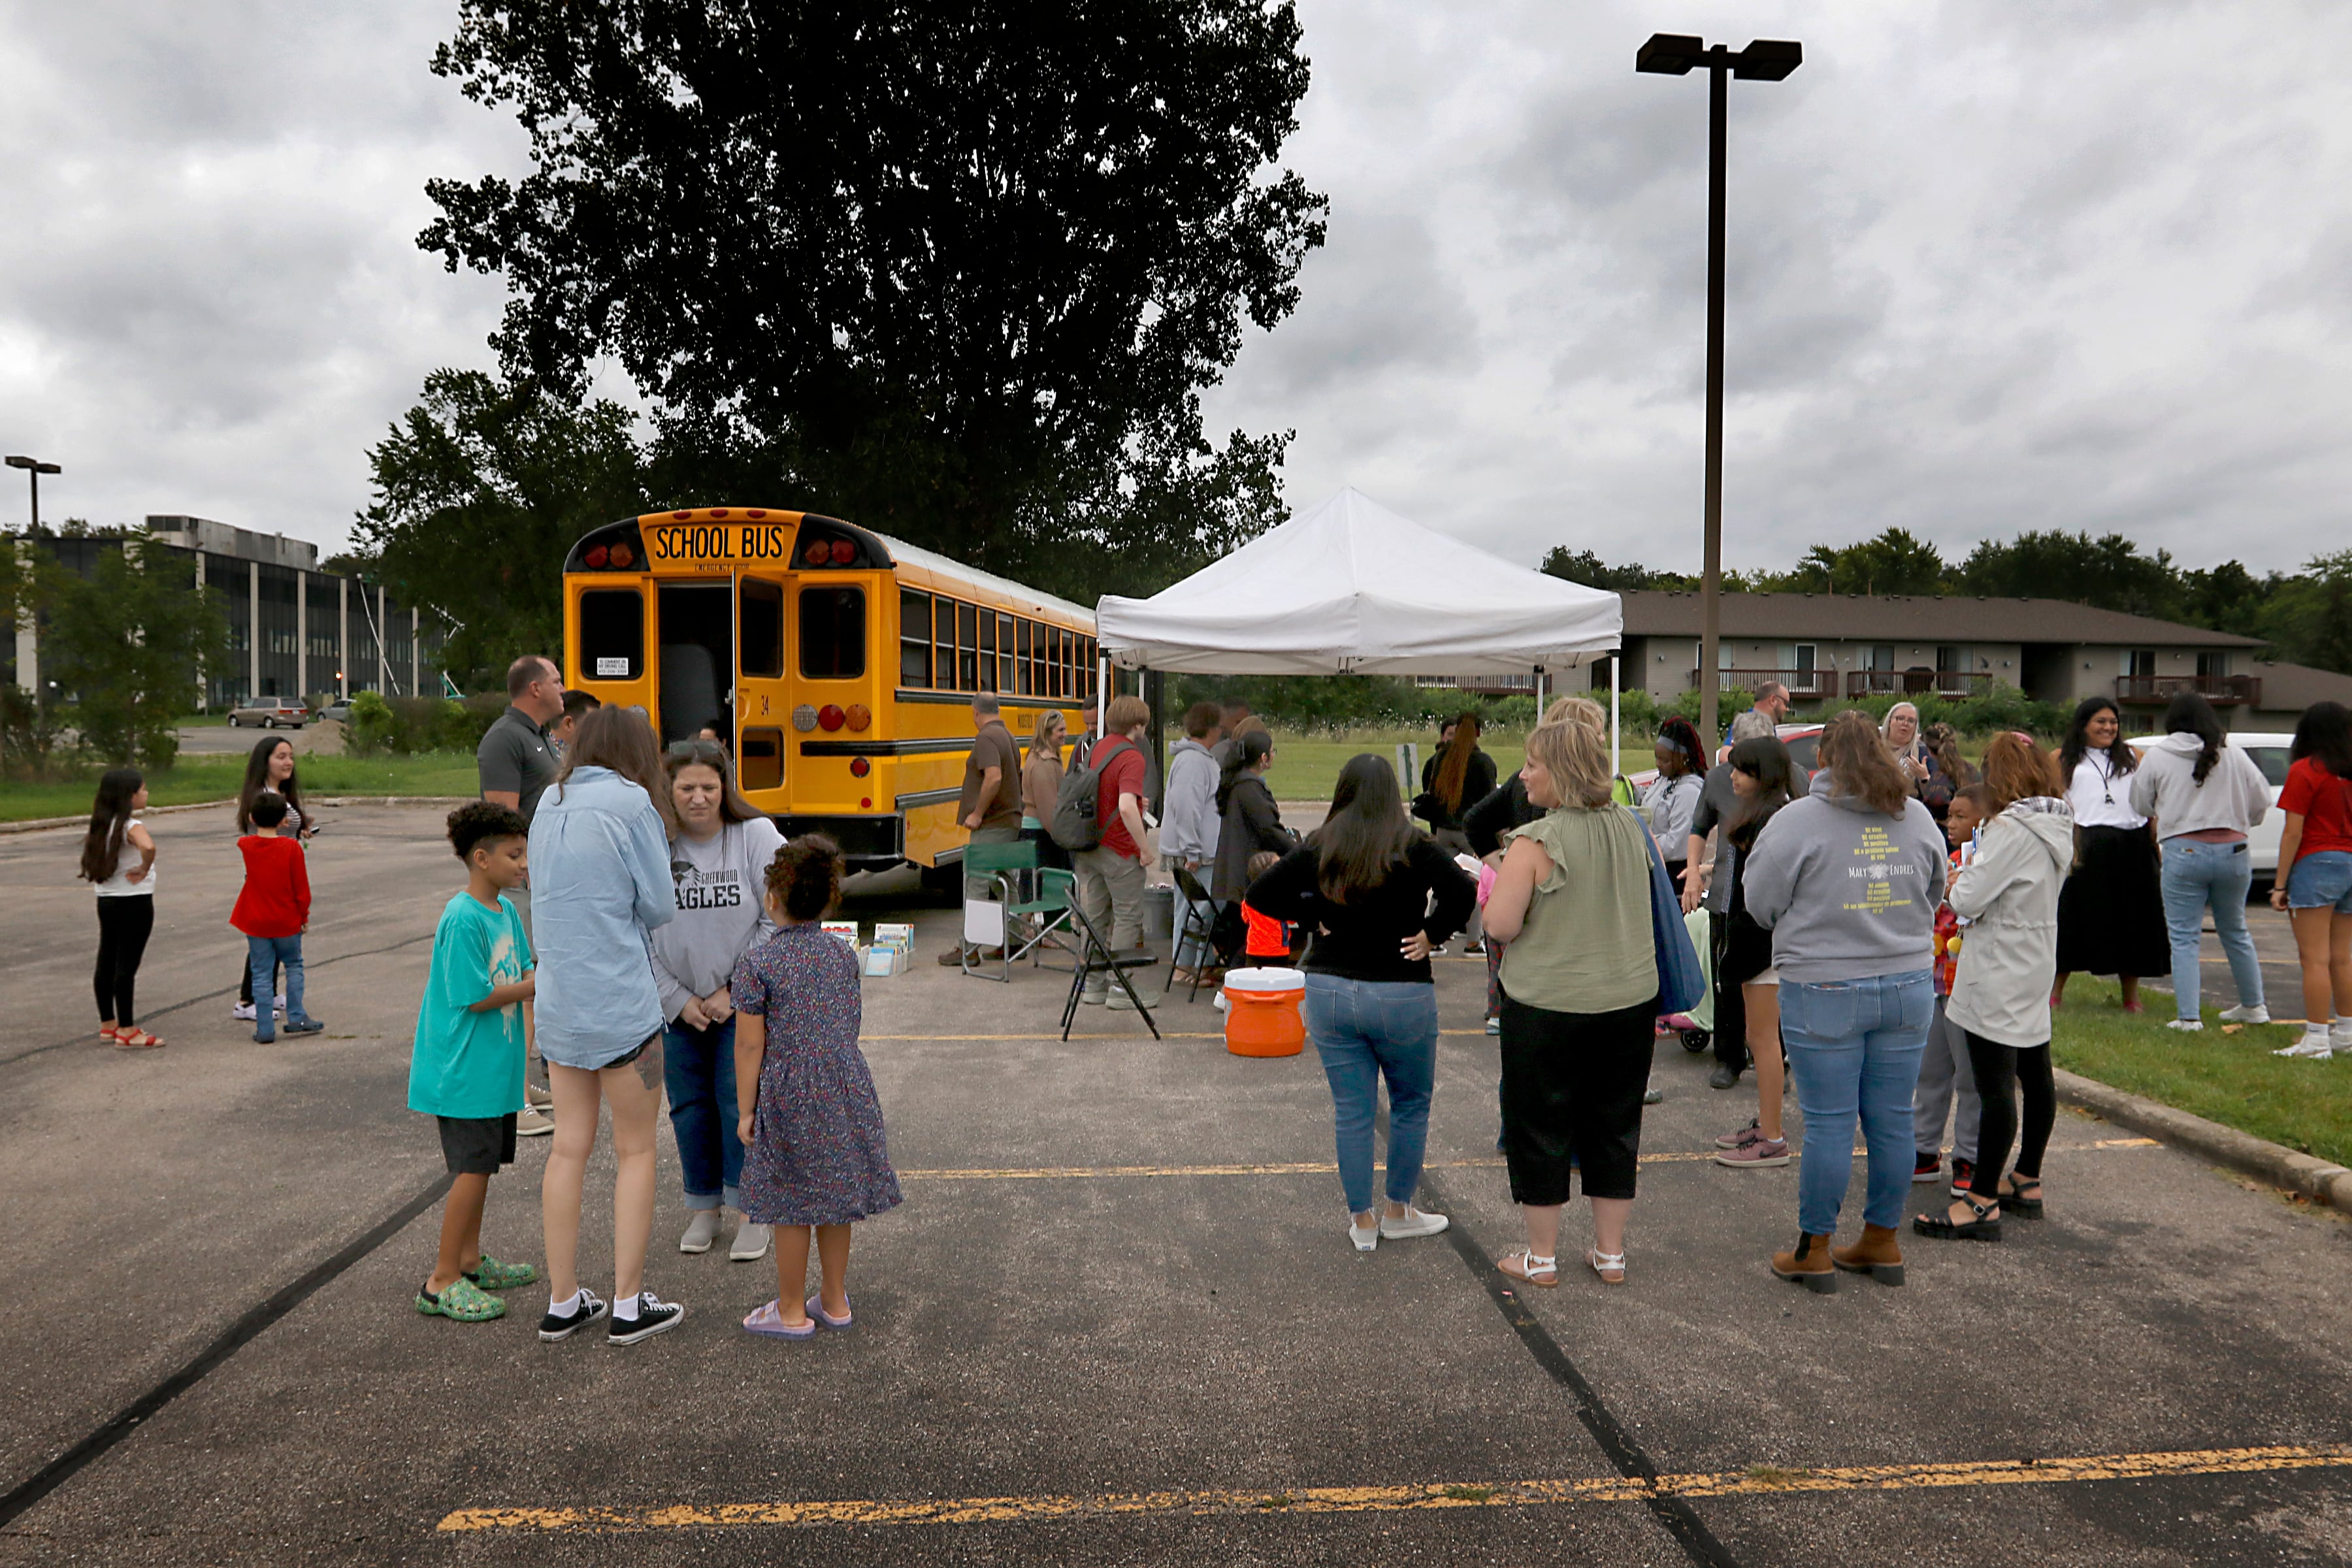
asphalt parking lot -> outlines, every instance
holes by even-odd
[[[866,1040],[908,1203],[859,1230],[851,1266],[856,1331],[793,1345],[751,1339],[737,1320],[773,1292],[771,1266],[675,1252],[685,1215],[666,1130],[649,1286],[690,1309],[681,1330],[630,1350],[535,1341],[544,1289],[517,1291],[510,1318],[478,1328],[417,1317],[408,1302],[431,1258],[441,1160],[430,1125],[404,1110],[408,1035],[437,910],[457,884],[435,809],[349,807],[313,850],[310,1005],[328,1034],[262,1047],[228,1016],[242,946],[226,923],[238,865],[224,826],[196,815],[159,818],[159,921],[140,991],[167,1050],[134,1057],[93,1042],[86,977],[96,929],[66,831],[0,838],[7,1028],[0,1037],[0,1237],[17,1299],[0,1333],[0,1489],[16,1488],[99,1434],[91,1458],[0,1527],[0,1563],[1354,1562],[2292,1563],[2352,1561],[2352,1226],[2086,1117],[2063,1115],[2049,1170],[2050,1216],[1994,1247],[1914,1245],[1909,1285],[1811,1297],[1774,1279],[1764,1259],[1793,1232],[1795,1171],[1726,1172],[1705,1154],[1751,1105],[1704,1087],[1708,1059],[1662,1047],[1625,1289],[1568,1272],[1559,1289],[1512,1296],[1485,1261],[1516,1237],[1495,1143],[1495,1049],[1480,1030],[1483,963],[1441,965],[1443,1042],[1424,1205],[1456,1216],[1448,1236],[1353,1253],[1331,1168],[1328,1101],[1314,1057],[1250,1061],[1224,1052],[1208,1001],[1164,1007],[1160,1043],[1135,1017],[1087,1009],[1068,1044],[1053,1035],[1064,981],[1030,971],[1000,986],[931,963],[954,919],[887,880],[852,900],[859,919],[916,917],[923,933],[910,974],[865,983]],[[499,1256],[538,1260],[537,1141],[492,1188],[486,1243]],[[583,1237],[585,1277],[608,1286],[610,1160],[599,1159]]]

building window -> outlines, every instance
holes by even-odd
[[[799,599],[801,673],[804,679],[853,679],[864,677],[866,651],[866,600],[864,589],[856,586],[803,587]]]
[[[2158,673],[2156,651],[2152,649],[2130,649],[2126,656],[2126,674],[2133,678],[2145,679],[2153,677]]]
[[[1869,670],[1891,672],[1895,668],[1895,647],[1891,645],[1873,645],[1868,651],[1868,663],[1866,667]]]
[[[2230,675],[2230,655],[2225,651],[2200,652],[2197,657],[2197,673],[2200,678],[2223,679]]]
[[[1935,669],[1938,672],[1964,672],[1969,668],[1964,648],[1955,646],[1938,646],[1936,650]]]

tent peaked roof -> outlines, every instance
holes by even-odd
[[[1567,668],[1619,646],[1622,623],[1619,597],[1514,564],[1403,518],[1349,487],[1148,600],[1104,596],[1096,609],[1099,644],[1122,667],[1202,673],[1498,675]]]

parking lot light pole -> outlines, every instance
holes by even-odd
[[[62,472],[60,465],[40,461],[28,456],[10,455],[4,459],[7,467],[26,470],[30,481],[31,501],[31,528],[37,534],[39,528],[38,494],[38,479],[43,474],[58,474]]]
[[[1637,73],[1685,75],[1701,67],[1710,74],[1707,325],[1701,642],[1698,676],[1702,732],[1709,748],[1718,741],[1721,552],[1721,510],[1725,210],[1727,77],[1761,80],[1782,80],[1801,63],[1801,45],[1794,41],[1756,40],[1737,53],[1721,44],[1708,47],[1697,37],[1656,33],[1637,52]]]

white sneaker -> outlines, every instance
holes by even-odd
[[[767,1256],[771,1241],[771,1226],[753,1223],[747,1220],[740,1224],[730,1250],[730,1258],[736,1261],[753,1261]]]
[[[2201,1020],[2177,1018],[2167,1023],[2165,1026],[2168,1029],[2184,1032],[2200,1032],[2203,1026]]]
[[[701,1254],[709,1250],[716,1238],[719,1216],[717,1208],[693,1210],[688,1226],[679,1242],[679,1251],[688,1254]]]
[[[1360,1228],[1356,1226],[1351,1215],[1348,1226],[1348,1230],[1357,1250],[1367,1253],[1374,1251],[1382,1234],[1381,1225],[1377,1222],[1371,1226]]]
[[[1107,1004],[1109,1011],[1149,1011],[1158,999],[1144,993],[1140,1009],[1124,989],[1113,989],[1108,994]]]
[[[2307,1030],[2295,1045],[2273,1050],[2273,1054],[2277,1057],[2313,1059],[2329,1059],[2335,1052],[2329,1034],[2324,1030]]]
[[[2333,1048],[2338,1051],[2352,1051],[2352,1020],[2336,1019],[2331,1022],[2329,1032],[2330,1042]]]
[[[257,1014],[256,1005],[248,1002],[236,1005],[233,1008],[233,1018],[241,1021],[257,1021]]]
[[[2222,1021],[2231,1023],[2265,1025],[2272,1021],[2266,1005],[2259,1005],[2250,1007],[2242,1005],[2223,1011],[2220,1016]]]
[[[275,1010],[282,1015],[286,1011],[287,1000],[285,994],[278,994],[273,999],[273,1005]]]
[[[1433,1236],[1448,1229],[1451,1221],[1445,1215],[1423,1212],[1408,1205],[1403,1215],[1391,1215],[1383,1211],[1376,1226],[1381,1237],[1387,1239],[1404,1239]]]

